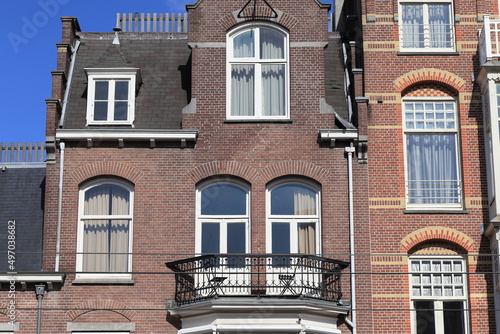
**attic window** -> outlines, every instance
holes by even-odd
[[[87,125],[132,125],[134,121],[135,111],[135,98],[140,82],[140,73],[138,68],[117,68],[113,69],[85,69],[88,79],[87,110]]]

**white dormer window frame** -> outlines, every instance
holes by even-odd
[[[135,118],[135,100],[140,82],[140,72],[138,68],[120,68],[104,69],[102,68],[94,69],[87,68],[85,70],[88,80],[87,109],[87,125],[133,125]]]
[[[289,34],[286,30],[275,24],[260,22],[253,22],[241,25],[229,31],[227,35],[227,90],[226,107],[228,120],[277,120],[290,119],[290,101]]]

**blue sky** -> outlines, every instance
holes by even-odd
[[[0,98],[2,102],[0,108],[0,143],[13,142],[41,142],[45,140],[45,99],[51,97],[51,71],[56,69],[57,50],[55,44],[61,41],[61,16],[77,16],[82,31],[112,31],[116,22],[116,12],[124,13],[185,12],[185,5],[196,2],[192,0],[47,0],[16,0],[14,1],[1,1],[0,10],[3,14],[0,23],[0,75],[1,81]]]
[[[61,24],[60,17],[65,16],[77,17],[82,31],[112,31],[116,23],[116,13],[160,13],[174,13],[185,12],[185,5],[195,3],[195,0],[11,0],[7,0],[0,3],[0,13],[4,14],[0,20],[0,76],[1,80],[0,99],[0,143],[15,142],[43,142],[45,138],[45,114],[46,110],[45,99],[51,97],[51,71],[56,70],[56,58],[57,54],[56,43],[61,42]],[[242,0],[243,5],[247,0]]]

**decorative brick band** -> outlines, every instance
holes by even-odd
[[[200,181],[209,177],[220,175],[231,175],[239,177],[251,183],[255,181],[257,177],[257,173],[255,169],[247,165],[242,164],[238,162],[232,161],[213,161],[199,166],[192,170],[188,173],[188,177],[192,179],[194,183],[198,183]]]
[[[463,233],[453,229],[445,227],[438,226],[434,227],[428,227],[421,229],[415,231],[405,237],[401,242],[402,252],[407,253],[416,245],[426,241],[435,240],[444,240],[455,244],[460,246],[468,252],[470,253],[472,249],[474,242],[470,237]]]
[[[136,168],[130,165],[114,161],[107,161],[103,162],[98,162],[86,165],[81,167],[74,171],[69,174],[69,177],[73,179],[78,185],[85,181],[94,177],[99,176],[109,175],[121,177],[130,181],[135,184],[143,177],[143,172]]]
[[[403,75],[396,79],[394,84],[396,91],[402,92],[406,89],[418,83],[427,82],[438,82],[447,85],[455,90],[459,92],[464,88],[465,82],[463,79],[452,73],[442,70],[430,68],[422,69],[410,72]]]
[[[279,177],[290,175],[294,175],[305,176],[315,180],[320,183],[325,183],[330,177],[329,171],[317,165],[308,162],[302,161],[286,161],[271,165],[263,169],[260,173],[260,178],[265,184]]]
[[[66,314],[71,321],[73,321],[80,316],[89,312],[102,310],[111,311],[117,313],[121,315],[130,321],[137,315],[137,312],[131,310],[124,304],[117,301],[109,300],[92,300],[81,304],[66,313]]]

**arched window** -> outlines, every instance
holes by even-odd
[[[83,277],[89,273],[126,273],[131,271],[133,203],[133,186],[123,181],[112,179],[102,179],[85,184],[80,190],[78,238],[77,272],[85,273],[76,277]],[[124,277],[131,277],[128,273]]]
[[[196,252],[203,254],[214,254],[223,253],[234,254],[247,253],[249,250],[249,223],[250,219],[249,210],[250,187],[242,181],[223,179],[215,179],[204,182],[197,187],[197,217]]]
[[[429,244],[428,247],[423,247],[409,256],[410,288],[412,306],[412,333],[433,333],[438,334],[455,333],[468,334],[468,318],[467,311],[468,307],[467,276],[467,264],[463,255],[455,252],[447,245],[437,245]],[[436,253],[445,255],[435,256]]]
[[[298,179],[290,179],[288,180],[275,182],[270,185],[267,190],[267,236],[268,252],[275,254],[287,254],[291,253],[310,254],[316,254],[320,253],[319,225],[320,221],[320,191],[318,185]]]
[[[451,96],[434,89],[435,96],[423,97],[426,91],[420,87],[403,97],[404,127],[405,140],[407,207],[413,209],[441,209],[445,208],[456,209],[462,209],[462,188],[459,153],[459,138],[458,134],[459,122],[456,100]]]
[[[289,93],[288,34],[281,28],[275,25],[259,23],[258,25],[254,23],[237,28],[228,34],[227,53],[228,64],[227,69],[227,119],[278,119],[289,118]]]

